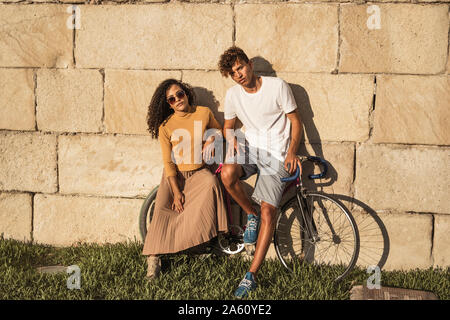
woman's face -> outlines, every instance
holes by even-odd
[[[189,104],[187,95],[186,94],[182,89],[181,87],[175,84],[174,83],[166,92],[166,99],[168,102],[171,108],[177,111],[185,112],[188,111]]]

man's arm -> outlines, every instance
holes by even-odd
[[[236,118],[235,118],[227,120],[225,118],[224,122],[223,135],[227,144],[226,158],[233,157],[234,155],[234,150],[237,150],[236,151],[239,156],[239,149],[237,144],[237,140],[234,132],[236,120]],[[230,130],[234,130],[231,133]]]
[[[233,118],[233,119],[226,120],[226,118],[224,121],[223,134],[225,138],[227,138],[227,134],[226,133],[227,129],[231,129],[234,130],[236,119],[237,118]]]
[[[291,122],[291,138],[289,147],[286,158],[284,163],[286,171],[287,169],[291,175],[295,172],[297,168],[297,164],[300,165],[300,163],[296,156],[298,149],[303,130],[302,129],[302,122],[300,117],[298,113],[298,109],[295,110],[286,114],[288,118]],[[290,170],[288,170],[288,164],[290,164]]]

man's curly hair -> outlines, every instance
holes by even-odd
[[[238,59],[246,63],[250,62],[248,57],[242,49],[236,46],[231,46],[233,47],[228,48],[220,57],[218,64],[219,69],[222,75],[222,76],[227,77],[232,70],[232,67],[236,61]]]
[[[178,85],[186,94],[188,98],[189,105],[193,106],[195,101],[195,94],[192,88],[189,84],[179,81],[175,79],[167,79],[160,83],[156,89],[153,95],[150,103],[148,107],[147,120],[148,130],[154,139],[158,138],[159,132],[159,127],[164,121],[168,120],[169,116],[173,114],[174,110],[170,106],[166,98],[166,93],[169,88],[173,85]]]

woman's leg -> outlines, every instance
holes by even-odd
[[[161,268],[161,260],[159,256],[153,255],[149,255],[147,258],[147,275],[146,275],[148,279],[153,279],[157,278],[160,274]]]
[[[171,205],[173,201],[173,195],[166,177],[163,174],[156,197],[154,207],[153,216],[151,222],[148,227],[147,234],[145,240],[142,254],[147,256],[162,253],[172,252],[172,248],[174,245],[174,239],[176,220],[179,214],[171,209]]]

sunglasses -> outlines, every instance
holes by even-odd
[[[175,94],[178,99],[183,99],[185,96],[186,95],[184,91],[182,90],[180,90],[175,93],[177,94]],[[175,103],[177,99],[173,96],[171,96],[167,98],[167,102],[172,105],[173,104]]]

